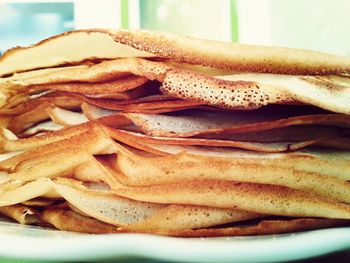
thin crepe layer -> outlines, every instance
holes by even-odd
[[[100,221],[91,217],[83,216],[75,212],[68,209],[60,208],[56,208],[55,207],[46,209],[41,213],[41,217],[43,221],[49,223],[59,230],[76,232],[94,234],[101,234],[118,233],[117,228],[113,225],[108,224]]]
[[[93,192],[81,189],[75,189],[69,186],[60,184],[56,184],[55,187],[56,191],[66,200],[84,213],[101,221],[114,225],[126,225],[135,223],[141,221],[157,212],[164,207],[164,205],[139,202],[128,199],[109,193],[98,192],[96,191]]]
[[[110,82],[88,83],[79,82],[56,84],[51,84],[37,85],[27,88],[30,90],[56,90],[63,91],[80,93],[85,94],[111,94],[128,91],[136,88],[144,84],[148,81],[146,77],[130,76],[118,79]]]
[[[166,184],[193,180],[210,179],[263,184],[279,185],[311,192],[348,203],[350,203],[350,185],[346,180],[332,176],[324,172],[320,173],[310,172],[290,167],[284,167],[278,163],[283,161],[283,157],[278,160],[272,159],[270,162],[263,157],[259,159],[245,161],[239,158],[221,158],[210,156],[199,156],[183,153],[175,156],[155,157],[144,157],[120,152],[117,158],[118,167],[124,176],[120,178],[125,184],[143,186],[157,184]],[[288,161],[288,156],[284,156]]]
[[[176,137],[190,137],[195,136],[197,137],[221,134],[228,136],[238,133],[244,133],[262,131],[292,126],[307,125],[319,125],[343,127],[350,128],[350,117],[339,114],[319,114],[295,116],[289,117],[286,113],[253,111],[255,112],[220,113],[216,112],[210,113],[205,117],[205,112],[200,116],[183,115],[179,116],[170,116],[159,114],[125,113],[124,115],[128,118],[136,125],[141,128],[143,132],[153,136]]]
[[[53,191],[53,186],[51,181],[47,178],[40,178],[40,179],[28,183],[18,187],[5,192],[0,193],[0,207],[15,205],[34,198],[44,196],[49,193]]]
[[[72,180],[65,179],[66,186],[56,185],[57,191],[72,205],[82,213],[111,224],[122,226],[128,229],[150,229],[154,228],[173,229],[192,229],[212,226],[239,221],[262,217],[263,215],[256,213],[234,209],[225,209],[202,206],[180,205],[164,205],[149,203],[139,202],[119,197],[112,193],[107,191],[103,192],[89,191],[85,188],[81,188],[71,187]]]
[[[69,96],[62,94],[56,94],[58,95],[51,94],[50,97],[46,96],[35,98],[30,99],[30,98],[27,99],[23,102],[15,106],[16,107],[6,108],[6,107],[0,110],[0,116],[14,116],[26,113],[45,103],[52,104],[59,107],[67,109],[79,109],[82,102],[82,101],[79,97],[75,96]]]
[[[203,74],[188,72],[181,70],[171,70],[166,73],[162,83],[161,91],[165,94],[185,99],[191,99],[207,103],[212,106],[230,109],[256,109],[269,104],[279,104],[300,103],[313,105],[331,111],[339,113],[349,114],[350,111],[348,107],[350,97],[348,93],[348,88],[350,83],[348,77],[328,76],[317,76],[317,82],[314,81],[314,76],[267,75],[261,74],[263,80],[251,79],[238,76],[237,78],[229,76],[224,79],[213,78]],[[272,79],[267,81],[263,79]]]
[[[19,139],[17,138],[13,139],[6,137],[6,129],[2,129],[0,137],[0,146],[1,151],[6,152],[16,151],[27,150],[44,145],[65,139],[70,137],[76,134],[82,133],[87,126],[82,126],[80,127],[75,127],[70,129],[68,128],[54,132],[47,133],[43,135]]]
[[[59,162],[59,160],[55,160],[55,153],[61,152],[63,156],[65,151],[82,155],[89,153],[99,153],[101,154],[112,153],[116,150],[113,142],[103,131],[98,124],[89,124],[80,126],[74,128],[78,128],[77,134],[62,140],[51,142],[40,147],[29,150],[7,159],[0,162],[0,166],[2,170],[11,171],[17,171],[19,164],[23,165],[26,161],[30,163],[36,163],[35,159],[40,163],[37,159],[44,160],[47,155],[51,154],[52,158],[52,162]],[[64,159],[65,161],[70,162],[74,160]],[[45,162],[40,165],[44,166],[45,166]],[[29,165],[26,166],[30,169]]]
[[[149,217],[142,221],[125,227],[123,228],[130,230],[147,230],[151,229],[158,230],[165,229],[170,230],[174,230],[195,229],[208,227],[252,219],[263,217],[263,215],[246,211],[235,209],[224,209],[200,206],[182,205],[169,205],[154,215]]]
[[[151,80],[156,80],[162,83],[160,90],[164,93],[179,98],[194,101],[225,109],[256,109],[269,104],[284,103],[300,103],[313,105],[333,112],[349,114],[350,97],[348,93],[350,83],[348,77],[330,76],[305,76],[271,75],[262,74],[262,79],[245,79],[244,75],[236,77],[229,76],[233,80],[219,79],[203,74],[173,68],[163,63],[129,58],[102,62],[89,67],[80,67],[67,69],[63,68],[59,71],[50,72],[23,79],[14,77],[2,80],[1,86],[4,90],[37,84],[54,83],[61,83],[74,81],[95,82],[105,78],[119,78],[121,74],[126,72],[145,77]]]
[[[151,153],[154,153],[155,148],[151,146],[154,144],[177,145],[197,145],[202,146],[225,147],[231,147],[255,151],[262,152],[273,152],[271,153],[280,152],[291,151],[296,150],[307,147],[311,145],[317,145],[319,141],[317,140],[304,141],[295,143],[290,142],[268,143],[244,142],[238,141],[222,140],[204,139],[182,138],[177,138],[155,137],[144,135],[140,133],[131,132],[120,130],[113,129],[109,129],[111,137],[117,140],[125,143],[138,149],[147,151],[150,147],[152,149]],[[138,142],[139,147],[136,147],[134,142]],[[135,141],[130,144],[131,140]]]
[[[140,30],[116,30],[91,29],[71,31],[45,40],[31,47],[13,49],[5,53],[1,58],[0,76],[22,71],[84,61],[94,59],[107,59],[123,57],[152,57],[156,56],[176,61],[238,71],[248,71],[282,73],[303,74],[327,74],[334,73],[341,74],[350,72],[350,63],[349,58],[316,52],[298,49],[247,45],[198,39],[166,33]],[[79,44],[83,42],[95,43],[81,48]],[[101,47],[96,51],[95,46]]]
[[[284,220],[263,220],[254,225],[226,227],[217,228],[219,227],[190,230],[166,230],[162,229],[142,230],[137,230],[138,232],[142,231],[143,233],[154,234],[178,237],[211,237],[234,236],[269,235],[304,231],[318,229],[334,227],[349,224],[348,220],[325,219],[307,218],[298,218],[300,219]],[[121,228],[118,231],[128,233],[136,231],[128,230]]]
[[[229,160],[237,164],[255,165],[260,165],[284,168],[333,176],[345,180],[350,180],[348,173],[350,167],[349,158],[349,152],[345,151],[337,151],[327,150],[321,151],[301,149],[301,150],[288,153],[264,153],[219,147],[209,147],[173,145],[147,144],[154,149],[168,154],[170,160],[173,156],[174,160],[184,157],[184,160],[194,160],[198,162],[204,162],[209,159],[212,159],[214,163],[219,162],[225,163],[225,160]],[[138,151],[130,149],[125,149],[125,147],[119,147],[120,156],[124,155],[132,158],[157,157],[157,153],[153,156],[142,151]],[[229,165],[224,169],[235,169]]]
[[[23,200],[32,197],[31,192],[35,189],[35,195],[40,196],[45,194],[53,189],[62,197],[72,205],[79,213],[109,224],[119,226],[124,226],[129,229],[135,229],[139,228],[146,229],[158,228],[175,230],[186,229],[190,229],[227,223],[261,217],[261,215],[254,213],[232,209],[224,209],[196,206],[169,206],[135,201],[116,196],[113,193],[92,191],[85,188],[80,182],[62,178],[58,178],[58,182],[52,182],[49,180],[42,181],[41,179],[23,186],[18,190],[9,191],[4,197],[4,201],[10,202],[14,200]],[[63,215],[58,212],[62,209],[54,208],[45,209],[41,217],[44,221],[52,224],[61,229],[64,228],[60,223],[64,217],[70,222],[69,216],[73,215],[64,213]],[[22,199],[18,199],[15,195],[20,189],[23,195]],[[2,207],[0,210],[9,211],[8,207]],[[90,222],[95,222],[89,219],[88,222],[82,222],[84,224]],[[37,189],[42,189],[39,193]],[[172,221],[168,221],[170,216]],[[169,223],[174,222],[170,226]]]
[[[17,221],[18,223],[23,224],[37,224],[41,222],[40,218],[39,213],[30,207],[24,205],[16,204],[17,205],[4,206],[0,207],[0,214],[1,214]]]
[[[112,191],[121,196],[139,201],[166,204],[186,204],[208,206],[223,208],[235,208],[263,214],[299,217],[316,217],[346,219],[350,219],[350,206],[344,204],[331,199],[325,198],[311,193],[295,190],[287,187],[249,183],[242,183],[214,180],[198,180],[194,181],[187,181],[164,185],[156,185],[145,187],[135,187],[115,189]]]

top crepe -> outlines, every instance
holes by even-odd
[[[139,57],[146,58],[155,57],[183,63],[194,64],[227,70],[274,73],[313,75],[325,75],[329,74],[346,75],[350,73],[350,58],[299,49],[246,45],[220,42],[175,35],[168,33],[134,30],[120,30],[90,29],[69,32],[47,39],[35,45],[24,48],[15,48],[8,51],[0,58],[0,76],[5,76],[24,71],[61,65],[76,64],[83,62],[126,57]],[[84,43],[84,48],[81,48],[81,43]]]

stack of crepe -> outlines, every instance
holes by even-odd
[[[0,212],[24,224],[50,225],[62,230],[92,233],[140,232],[176,236],[209,236],[246,235],[280,233],[338,226],[348,223],[350,218],[350,79],[350,58],[303,50],[235,44],[197,39],[158,32],[125,30],[81,30],[66,33],[45,40],[29,47],[9,50],[0,58],[1,124],[1,160]]]

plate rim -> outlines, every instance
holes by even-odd
[[[241,237],[204,238],[180,238],[143,234],[109,234],[97,235],[70,233],[62,231],[31,228],[29,235],[20,235],[0,231],[0,238],[7,241],[0,245],[0,257],[40,260],[77,261],[87,261],[116,259],[125,257],[184,262],[234,262],[278,262],[305,259],[340,251],[350,248],[350,227],[333,228],[307,231],[296,233],[276,235]],[[27,244],[19,249],[17,244]],[[54,234],[53,236],[45,236],[45,233]]]

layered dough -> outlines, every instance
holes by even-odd
[[[0,124],[0,149],[3,158],[0,162],[0,213],[24,224],[48,225],[63,230],[91,233],[122,233],[137,232],[186,237],[272,234],[330,227],[347,224],[350,218],[350,154],[350,109],[349,82],[350,59],[341,57],[302,50],[223,43],[148,31],[78,30],[48,39],[28,48],[16,48],[5,53],[0,59],[0,89],[1,93]]]

